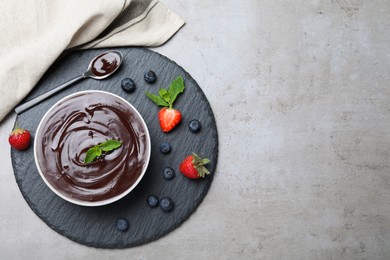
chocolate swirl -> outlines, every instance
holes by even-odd
[[[105,92],[95,91],[97,92],[80,92],[58,103],[44,118],[41,123],[36,136],[36,155],[40,169],[47,182],[64,196],[74,200],[87,201],[103,201],[118,196],[130,188],[138,179],[147,166],[150,152],[148,131],[144,127],[142,118],[118,97]],[[83,163],[87,150],[93,146],[113,138],[122,142],[121,147],[107,154],[103,158],[88,164]]]
[[[114,52],[107,52],[109,53],[104,53],[97,57],[92,61],[92,68],[91,68],[94,75],[99,76],[104,76],[116,70],[119,66],[121,57],[116,53]]]

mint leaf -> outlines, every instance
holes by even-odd
[[[107,141],[94,146],[87,150],[86,157],[85,156],[84,162],[85,164],[93,162],[95,159],[103,154],[103,152],[109,152],[118,148],[122,145],[122,142],[121,141],[113,140],[107,140]]]
[[[103,143],[98,145],[101,151],[108,152],[118,148],[123,144],[119,141],[115,140],[109,140]]]
[[[161,106],[167,107],[170,105],[165,101],[159,96],[154,95],[148,92],[146,92],[146,96],[156,104],[156,105]]]
[[[169,91],[171,103],[172,105],[178,95],[179,94],[183,92],[185,87],[184,84],[184,79],[180,76],[173,80],[169,88]]]
[[[87,151],[86,156],[84,160],[84,162],[85,164],[93,162],[97,157],[101,155],[101,150],[96,146],[95,146],[91,148]]]
[[[146,96],[159,106],[162,106],[172,108],[174,102],[179,94],[183,92],[185,88],[184,79],[180,76],[175,79],[172,82],[168,89],[160,88],[159,92],[159,96],[146,92]]]
[[[165,89],[161,88],[159,91],[159,94],[161,98],[171,106],[171,102],[169,101],[171,101],[170,97],[170,93]]]

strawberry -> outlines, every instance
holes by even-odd
[[[192,155],[188,155],[181,163],[179,168],[182,174],[187,177],[191,179],[193,179],[204,178],[206,174],[211,174],[208,170],[204,165],[209,163],[211,161],[210,160],[206,158],[202,158],[196,154],[194,152]]]
[[[172,108],[172,109],[164,107],[158,113],[158,117],[160,125],[161,128],[163,132],[168,132],[172,130],[181,120],[182,116],[180,111]]]
[[[184,80],[182,77],[178,77],[173,80],[168,90],[161,88],[159,91],[159,96],[146,92],[146,96],[151,100],[157,105],[163,107],[158,114],[158,119],[160,124],[160,128],[161,128],[163,132],[168,132],[172,130],[181,120],[182,116],[180,111],[173,108],[173,104],[179,94],[183,92],[185,87],[184,84]]]
[[[31,139],[31,136],[29,131],[25,129],[16,126],[9,136],[9,139],[8,139],[10,146],[17,150],[25,150],[29,147]]]

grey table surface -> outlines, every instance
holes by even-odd
[[[115,250],[90,248],[73,242],[53,231],[32,212],[20,193],[13,174],[7,139],[16,117],[12,113],[0,126],[0,163],[2,180],[0,184],[0,259],[336,259],[390,259],[390,78],[390,33],[390,2],[385,0],[362,1],[332,0],[267,1],[259,0],[237,1],[189,1],[165,0],[161,1],[186,20],[186,25],[166,44],[153,50],[170,58],[187,70],[203,89],[215,114],[219,136],[219,157],[216,175],[208,194],[195,213],[181,226],[157,241],[135,248]]]

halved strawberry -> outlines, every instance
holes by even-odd
[[[209,171],[204,165],[209,163],[211,161],[210,160],[206,158],[202,158],[198,155],[194,153],[192,155],[188,155],[181,163],[179,168],[181,173],[185,176],[191,179],[195,179],[202,178],[211,173]]]
[[[29,147],[31,139],[31,136],[29,131],[25,129],[16,126],[9,136],[9,139],[8,139],[10,146],[17,150],[25,150]]]
[[[160,126],[163,132],[168,132],[174,128],[181,120],[182,116],[181,117],[181,112],[175,109],[166,108],[164,107],[159,111],[158,116]]]
[[[158,96],[150,93],[146,91],[146,96],[151,100],[157,105],[164,107],[159,111],[158,116],[160,126],[163,132],[168,132],[174,128],[181,120],[182,116],[180,111],[173,108],[173,104],[179,94],[183,92],[185,87],[184,84],[184,80],[182,77],[178,77],[173,80],[169,88],[165,89],[161,88]]]

